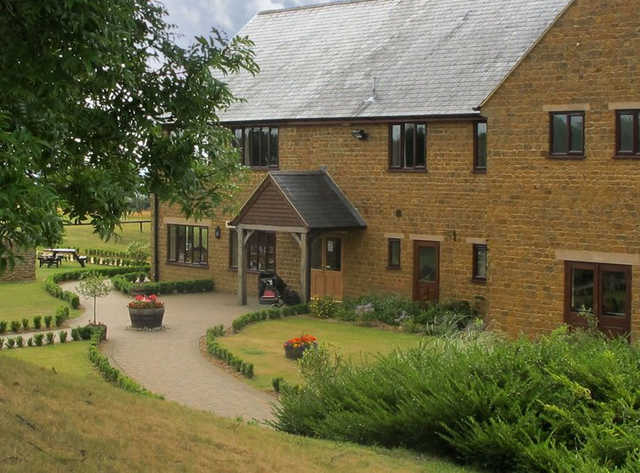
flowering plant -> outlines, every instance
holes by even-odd
[[[305,350],[312,348],[317,346],[317,338],[311,335],[304,335],[288,340],[284,343],[285,355],[288,358],[296,359],[301,358]]]
[[[165,305],[158,299],[156,295],[152,294],[148,296],[144,295],[139,295],[135,297],[135,300],[131,301],[128,305],[129,308],[136,309],[144,309],[161,308]]]

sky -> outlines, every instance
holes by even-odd
[[[232,36],[236,33],[259,11],[286,8],[317,3],[324,3],[328,0],[160,0],[165,6],[169,13],[168,22],[178,26],[178,32],[182,35],[179,41],[183,45],[189,44],[195,35],[205,35],[214,27]]]

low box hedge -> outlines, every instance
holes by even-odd
[[[212,279],[177,281],[167,281],[155,282],[135,283],[145,274],[138,272],[129,272],[112,278],[112,283],[116,289],[126,294],[146,294],[144,295],[154,294],[158,295],[180,293],[193,293],[210,292],[214,290],[214,283]]]

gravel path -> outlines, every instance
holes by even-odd
[[[233,319],[258,307],[237,305],[235,296],[230,294],[212,293],[165,296],[161,298],[165,304],[164,330],[149,332],[129,329],[130,321],[126,305],[132,298],[114,290],[109,296],[98,300],[97,309],[97,320],[108,325],[107,342],[100,347],[114,365],[145,387],[172,400],[194,408],[211,411],[218,415],[231,418],[242,417],[246,420],[266,420],[272,418],[271,405],[275,400],[269,394],[256,390],[224,370],[214,365],[199,349],[199,341],[209,327],[221,324],[229,327]],[[81,297],[81,303],[86,309],[85,315],[71,321],[72,326],[84,325],[93,318],[92,300]],[[65,290],[73,290],[78,283],[70,282],[62,285]]]

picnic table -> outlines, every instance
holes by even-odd
[[[43,250],[50,254],[47,256],[39,256],[40,266],[41,268],[45,263],[50,268],[54,263],[57,268],[65,255],[70,255],[84,268],[88,257],[79,255],[77,250],[72,248],[49,248]]]

